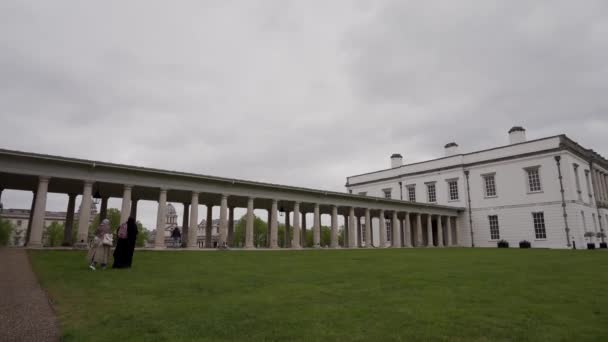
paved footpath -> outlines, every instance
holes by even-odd
[[[15,248],[0,248],[0,341],[59,341],[60,332],[58,321],[45,293],[41,288],[32,270],[26,250]]]

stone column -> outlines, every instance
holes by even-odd
[[[278,204],[276,199],[272,199],[271,211],[270,234],[270,248],[274,249],[279,248],[278,243],[278,218],[277,216],[278,212],[277,208]]]
[[[405,247],[412,247],[412,243],[411,236],[412,236],[411,231],[410,213],[406,211],[404,221],[404,237],[403,242],[404,240]]]
[[[31,233],[31,229],[32,225],[35,206],[36,203],[37,193],[36,191],[32,191],[33,195],[28,219],[28,224],[25,237],[24,246],[28,246],[29,244]]]
[[[207,248],[212,248],[213,246],[212,239],[213,217],[212,215],[213,211],[213,205],[211,204],[207,204],[206,224],[205,229],[205,243],[204,247]]]
[[[133,198],[131,202],[130,213],[130,217],[133,217],[133,219],[137,220],[137,215],[138,203],[139,199]]]
[[[331,242],[330,247],[333,248],[339,248],[338,229],[338,210],[336,206],[332,206],[331,221]]]
[[[271,242],[270,244],[271,236],[271,225],[272,211],[270,207],[267,211],[267,226],[266,243],[266,247],[269,248],[270,248]]]
[[[416,213],[416,237],[415,246],[418,247],[422,247],[423,245],[422,223],[421,215],[420,213]]]
[[[219,233],[218,248],[227,247],[228,223],[228,196],[222,193],[220,204],[220,214],[219,229]]]
[[[362,233],[361,216],[358,216],[356,217],[357,227],[356,244],[358,248],[361,248],[362,246]]]
[[[233,243],[234,235],[234,207],[229,207],[228,224],[227,244],[231,247],[234,247]]]
[[[181,246],[183,248],[185,248],[189,247],[189,210],[190,204],[188,203],[183,203],[183,214],[182,225]],[[132,209],[132,213],[133,215],[133,211]]]
[[[187,240],[189,248],[194,248],[198,247],[197,235],[198,231],[198,216],[199,196],[199,192],[192,192],[191,197],[190,207],[189,224]],[[185,203],[184,208],[184,221],[186,220],[186,216],[187,208]],[[187,224],[185,221],[184,223],[184,228]]]
[[[444,246],[443,239],[444,235],[443,228],[442,217],[441,215],[437,215],[437,247],[442,247]]]
[[[393,211],[392,220],[392,247],[394,248],[398,248],[402,247],[401,242],[401,223],[398,217],[398,215],[397,211]]]
[[[371,248],[372,246],[372,242],[371,237],[373,233],[371,218],[370,210],[367,208],[365,210],[365,223],[366,227],[365,232],[365,247],[367,248]]]
[[[349,234],[348,245],[351,249],[352,248],[356,247],[356,226],[355,215],[355,211],[354,207],[350,207],[349,212]]]
[[[75,202],[77,194],[70,193],[68,196],[68,203],[66,215],[65,226],[64,233],[63,246],[72,246],[72,235],[74,218],[75,210]]]
[[[285,231],[284,244],[284,248],[289,248],[290,234],[290,214],[289,210],[286,210],[285,213]]]
[[[79,222],[77,240],[76,247],[82,248],[86,248],[88,245],[88,230],[90,221],[90,217],[92,200],[92,193],[93,181],[85,181],[84,186],[81,204],[79,214]]]
[[[28,242],[28,247],[42,247],[42,239],[44,228],[44,220],[46,211],[46,207],[48,187],[49,182],[50,178],[41,176],[39,180],[38,188],[36,193],[35,200],[34,209],[32,218],[31,231]]]
[[[157,215],[156,231],[155,244],[155,248],[165,248],[165,234],[166,214],[166,210],[167,190],[161,188],[160,191],[158,204]]]
[[[302,232],[301,237],[301,243],[300,243],[302,247],[307,247],[307,238],[306,233],[307,227],[306,216],[306,212],[302,212],[302,224],[301,228]]]
[[[429,214],[427,216],[427,238],[428,240],[427,247],[434,247],[433,239],[432,220],[432,216],[433,215]]]
[[[107,218],[107,211],[108,201],[108,197],[102,197],[101,201],[100,210],[100,222]],[[111,227],[114,229],[117,227]]]
[[[602,197],[602,201],[606,202],[608,199],[608,192],[606,186],[606,176],[602,171],[600,174],[600,180]]]
[[[314,212],[313,233],[313,247],[316,248],[320,248],[320,209],[319,204],[315,204],[314,207]]]
[[[459,245],[458,238],[458,233],[459,229],[458,222],[458,216],[454,217],[454,239],[452,243],[452,245],[457,246]]]
[[[131,190],[132,186],[130,185],[125,185],[122,192],[122,206],[120,210],[120,223],[125,223],[129,219],[129,215],[131,215]]]
[[[348,215],[343,215],[344,225],[344,232],[343,243],[343,247],[349,247],[349,243],[348,245],[349,239],[349,219]]]
[[[387,243],[387,239],[386,224],[385,214],[384,210],[380,210],[379,219],[379,232],[380,248],[385,248]]]
[[[446,216],[447,225],[446,228],[447,232],[446,239],[446,246],[448,246],[448,247],[452,245],[452,229],[451,220],[452,220],[451,216]]]
[[[245,239],[245,248],[250,249],[255,248],[254,243],[254,222],[255,218],[254,213],[254,198],[250,197],[247,202],[246,224]]]
[[[297,249],[301,248],[300,239],[301,235],[300,228],[300,204],[299,202],[295,202],[294,206],[293,217],[293,231],[291,244],[291,248],[296,249]]]

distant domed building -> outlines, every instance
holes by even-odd
[[[171,247],[174,245],[174,241],[171,235],[173,230],[177,227],[183,238],[183,227],[178,224],[178,216],[175,207],[169,202],[166,207],[166,220],[164,232],[165,246]],[[206,224],[206,220],[202,219],[198,225],[197,234],[197,243],[199,247],[204,247],[206,229],[205,231]],[[212,244],[215,248],[219,239],[219,219],[217,219],[212,221]]]

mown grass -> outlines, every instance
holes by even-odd
[[[465,249],[402,249],[398,250],[351,250],[188,252],[136,252],[133,269],[90,272],[86,267],[83,253],[66,251],[29,251],[33,266],[44,288],[49,291],[59,315],[64,339],[70,341],[102,341],[277,340],[453,340],[457,341],[544,340],[604,340],[608,331],[608,254],[602,251]]]

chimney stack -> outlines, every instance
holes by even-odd
[[[401,154],[393,154],[391,157],[391,168],[394,168],[399,167],[403,165],[403,158]]]
[[[446,157],[455,155],[459,154],[459,146],[455,142],[451,142],[447,144],[446,144],[444,148],[445,148],[445,155]]]
[[[525,130],[523,127],[519,126],[513,126],[509,131],[509,140],[510,144],[514,144],[526,142],[526,135]]]

